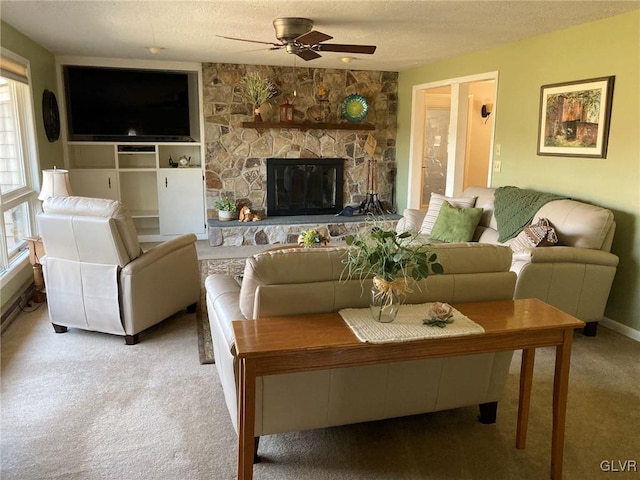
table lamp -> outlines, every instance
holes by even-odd
[[[72,192],[70,187],[69,174],[68,170],[62,169],[58,169],[54,167],[54,169],[46,169],[42,171],[43,178],[42,181],[42,188],[38,196],[38,199],[44,201],[46,198],[60,196],[71,196]]]

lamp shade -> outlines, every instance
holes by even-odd
[[[68,196],[72,195],[69,179],[69,174],[68,170],[62,169],[47,169],[42,171],[43,178],[42,181],[42,188],[37,199],[44,200],[49,197],[64,196]]]

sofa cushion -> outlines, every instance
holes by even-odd
[[[120,202],[115,200],[74,196],[68,196],[66,197],[51,197],[46,199],[43,203],[43,212],[50,214],[70,215],[88,217],[105,217],[113,219],[117,228],[120,238],[124,245],[130,260],[137,258],[143,252],[139,244],[136,229],[130,214],[125,205]]]
[[[442,205],[439,214],[431,232],[430,238],[436,240],[452,243],[453,242],[467,242],[472,240],[474,232],[480,220],[482,213],[482,208],[459,208],[451,205],[446,200]]]
[[[368,306],[371,278],[345,280],[343,260],[346,254],[346,248],[324,247],[311,249],[295,248],[267,251],[247,259],[239,300],[242,316],[249,319],[261,316],[288,315],[337,311],[342,308],[360,308]],[[483,275],[496,272],[505,273],[498,280],[504,287],[513,289],[515,277],[510,271],[512,251],[507,247],[472,243],[444,243],[433,246],[446,275],[432,275],[418,284],[407,300],[411,303],[421,303],[438,300],[449,301],[479,301],[490,297],[482,297],[483,292],[477,287],[468,291],[462,286],[465,278],[471,278],[471,283],[476,273]]]
[[[462,208],[475,206],[476,197],[447,197],[443,195],[435,193],[431,194],[428,210],[421,225],[419,233],[427,235],[430,235],[439,213],[442,205],[445,201],[454,206]]]
[[[540,218],[548,218],[555,228],[557,233],[559,244],[583,248],[602,249],[606,238],[613,226],[614,220],[613,213],[607,209],[574,200],[564,199],[550,202],[540,208],[536,214],[534,221]]]
[[[499,234],[498,241],[503,242],[517,236],[525,227],[531,223],[534,217],[540,208],[548,202],[567,197],[548,192],[541,192],[530,189],[524,189],[513,186],[506,186],[495,189],[495,195],[494,212],[497,222],[497,229]]]
[[[283,289],[289,295],[289,306],[281,305],[287,314],[295,314],[297,308],[307,308],[303,311],[311,312],[314,307],[318,307],[317,312],[332,311],[334,303],[333,296],[334,282],[340,280],[345,266],[342,262],[347,250],[342,247],[301,248],[273,249],[247,258],[244,271],[239,303],[243,316],[250,319],[255,318],[260,296],[257,291],[261,288],[265,291],[273,286]],[[310,305],[311,300],[295,290],[299,285],[308,283],[311,277],[318,285],[315,291],[320,296],[315,304]],[[263,305],[263,310],[272,310]],[[270,298],[276,298],[275,294]]]

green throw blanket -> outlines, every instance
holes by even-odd
[[[547,193],[511,186],[496,188],[494,199],[494,213],[497,222],[498,238],[498,242],[503,242],[518,235],[532,220],[536,212],[544,205],[550,201],[567,198],[553,193]]]

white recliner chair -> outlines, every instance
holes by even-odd
[[[50,320],[56,332],[65,333],[69,327],[125,336],[125,343],[129,345],[137,343],[139,333],[183,309],[194,312],[200,297],[200,277],[195,244],[196,236],[192,234],[183,235],[160,244],[143,253],[138,241],[135,227],[129,212],[121,202],[112,200],[70,196],[49,198],[43,202],[43,213],[38,214],[38,223],[46,254],[42,259]]]

